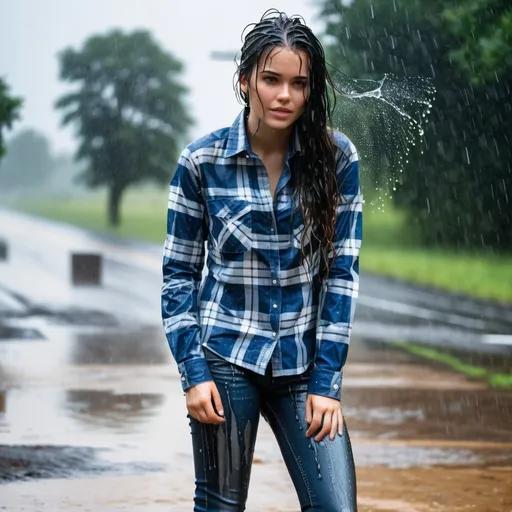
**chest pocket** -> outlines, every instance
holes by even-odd
[[[210,227],[211,243],[216,250],[222,253],[243,253],[250,249],[252,245],[252,225],[251,202],[237,198],[229,197],[227,198],[218,198],[208,199],[207,203],[210,220]]]

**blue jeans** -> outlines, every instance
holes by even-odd
[[[342,434],[331,441],[327,435],[321,443],[306,437],[305,408],[310,371],[298,376],[272,378],[270,364],[265,377],[231,364],[205,348],[205,355],[213,378],[221,396],[226,422],[220,425],[204,424],[189,416],[192,437],[196,484],[194,512],[237,512],[245,510],[253,456],[260,413],[269,424],[275,435],[298,496],[302,511],[345,512],[357,512],[356,483],[354,463],[348,432],[345,425]]]

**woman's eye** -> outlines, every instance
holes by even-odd
[[[268,76],[264,78],[265,81],[269,83],[273,83],[277,80],[275,79],[277,78]]]
[[[300,87],[304,87],[306,86],[306,82],[304,81],[299,81],[295,82],[296,86]]]

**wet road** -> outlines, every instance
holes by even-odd
[[[0,265],[0,310],[19,311],[28,307],[52,310],[45,313],[71,312],[71,307],[82,308],[82,314],[75,317],[76,321],[86,318],[96,323],[107,313],[114,315],[123,323],[130,323],[136,310],[136,324],[159,322],[159,295],[161,247],[154,244],[124,241],[91,234],[81,229],[15,213],[0,209],[0,236],[9,241],[9,265]],[[363,273],[354,334],[359,337],[376,340],[405,340],[465,352],[504,356],[508,362],[512,356],[512,308],[508,305],[502,305],[446,293],[434,292],[426,287],[407,285],[395,280]],[[75,288],[70,285],[70,261],[72,252],[96,252],[103,255],[105,268],[103,285],[100,291],[88,288]],[[12,292],[20,295],[24,299],[17,302]],[[100,314],[94,319],[95,310]]]
[[[0,479],[0,510],[19,511],[91,510],[98,511],[137,510],[190,511],[193,488],[192,461],[185,405],[176,371],[161,328],[159,315],[160,247],[119,242],[87,234],[82,231],[0,211],[1,232],[10,243],[9,261],[0,263],[0,315],[5,333],[0,342]],[[351,432],[358,477],[360,511],[512,511],[512,392],[487,389],[483,384],[429,366],[379,341],[405,329],[427,343],[457,343],[464,338],[481,349],[507,356],[510,346],[483,342],[485,334],[511,334],[510,310],[470,301],[458,302],[384,280],[363,276],[361,301],[344,382],[344,413]],[[262,421],[256,451],[248,504],[248,511],[298,511],[296,498],[270,430]],[[102,287],[71,287],[69,259],[70,250],[100,251],[105,257],[104,280]]]

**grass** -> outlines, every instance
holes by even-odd
[[[472,378],[486,381],[491,387],[512,389],[512,374],[499,373],[490,371],[482,367],[469,364],[464,362],[455,356],[433,348],[429,348],[411,343],[396,342],[393,344],[398,350],[403,350],[409,353],[425,359],[439,363],[457,372]]]
[[[414,236],[404,228],[404,218],[401,212],[388,208],[384,213],[367,206],[364,216],[364,238],[361,253],[361,269],[377,274],[404,279],[414,283],[434,286],[446,290],[506,303],[512,302],[512,255],[496,255],[485,252],[451,251],[423,248],[415,244]],[[106,218],[106,193],[96,193],[79,198],[67,199],[31,201],[25,200],[18,202],[15,207],[28,212],[91,229],[159,243],[164,243],[166,224],[167,189],[129,190],[124,198],[121,211],[122,225],[117,229],[109,228]]]
[[[364,216],[364,235],[361,253],[361,268],[367,271],[386,276],[400,278],[414,283],[429,285],[446,290],[480,298],[493,300],[506,303],[512,302],[512,255],[497,255],[487,251],[472,252],[465,250],[455,251],[421,247],[415,244],[414,236],[404,226],[404,215],[395,210],[389,209],[384,213],[372,211],[368,207]]]
[[[107,220],[107,193],[95,193],[80,197],[65,199],[33,201],[20,201],[13,206],[23,211],[59,221],[65,222],[96,231],[114,234],[121,236],[149,241],[163,244],[166,233],[167,190],[153,190],[129,190],[124,197],[121,208],[121,224],[117,229],[109,226]]]

